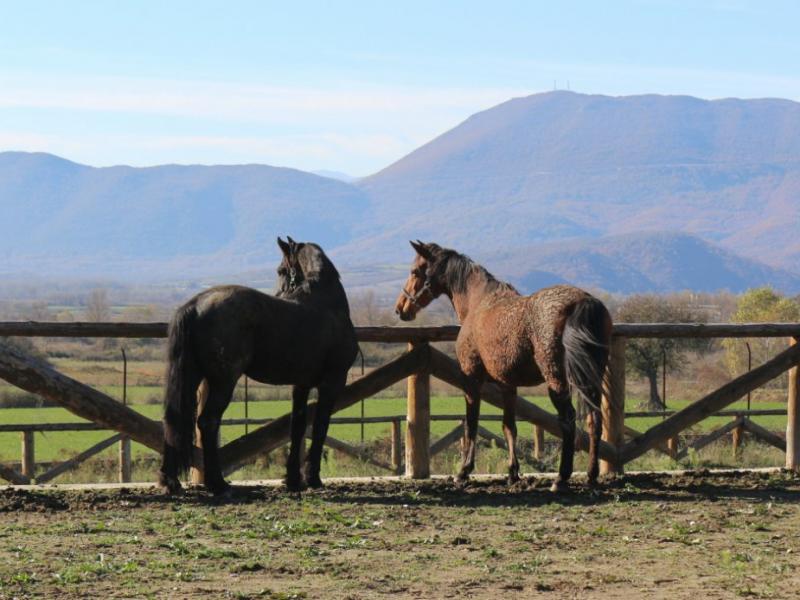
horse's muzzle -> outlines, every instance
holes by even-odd
[[[410,315],[406,313],[405,313],[399,309],[396,309],[396,313],[400,320],[406,322],[411,321],[413,320],[415,315]]]

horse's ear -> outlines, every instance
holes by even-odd
[[[280,248],[282,252],[285,256],[289,256],[289,255],[291,251],[291,245],[288,243],[284,241],[279,237],[277,239],[277,243]]]
[[[429,248],[424,243],[419,240],[415,241],[410,241],[412,248],[423,258],[427,260],[432,260],[433,256]]]
[[[293,253],[300,251],[307,243],[301,242],[297,242],[287,235],[287,240],[291,249]]]

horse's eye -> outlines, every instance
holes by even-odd
[[[283,276],[285,276],[287,273],[287,269],[284,267],[279,267],[277,270],[278,275]]]

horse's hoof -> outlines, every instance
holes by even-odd
[[[315,489],[320,489],[324,487],[324,485],[319,475],[314,476],[308,476],[306,480],[308,487]]]
[[[511,486],[520,481],[520,477],[518,473],[519,472],[510,472],[507,478],[507,483],[510,487]]]
[[[182,495],[184,490],[180,484],[176,485],[160,485],[159,488],[162,494],[168,496],[178,496]]]
[[[470,476],[471,475],[467,472],[461,471],[456,477],[455,479],[456,483],[463,486],[464,485],[469,482]]]
[[[307,485],[305,481],[302,477],[287,477],[285,481],[286,486],[288,491],[298,493],[303,491],[307,489]]]
[[[234,493],[234,488],[231,486],[226,484],[225,486],[221,486],[210,490],[213,495],[215,499],[222,500],[229,500],[233,497]]]
[[[173,496],[182,494],[183,490],[181,483],[176,478],[167,477],[162,475],[159,479],[159,490],[165,495]]]
[[[232,486],[223,480],[221,483],[207,484],[206,485],[207,490],[212,493],[215,497],[220,498],[229,498],[232,496],[233,490]]]
[[[554,493],[563,493],[569,491],[569,485],[567,481],[559,480],[555,480],[549,490]]]

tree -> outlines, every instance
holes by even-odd
[[[374,326],[387,325],[393,320],[388,302],[382,307],[374,291],[370,289],[365,292],[355,294],[350,302],[351,313],[351,317],[354,323],[358,326]]]
[[[674,371],[680,371],[686,362],[688,351],[700,349],[704,344],[703,340],[661,338],[657,339],[629,339],[626,348],[626,367],[630,372],[646,378],[649,384],[649,395],[648,406],[654,410],[666,408],[659,392],[659,371],[663,366]],[[636,322],[665,323],[696,322],[685,301],[678,299],[671,300],[657,295],[635,295],[629,297],[619,306],[615,321],[634,323]]]
[[[732,321],[738,323],[769,322],[800,322],[800,301],[785,297],[768,287],[750,289],[739,297],[736,310],[732,316]],[[722,342],[726,352],[726,362],[729,372],[734,376],[744,373],[748,368],[748,357],[747,346],[743,340],[727,339]],[[752,365],[756,366],[765,362],[785,348],[787,342],[782,338],[760,338],[748,340],[752,353]],[[785,375],[778,381],[785,380]]]
[[[120,317],[121,321],[126,322],[140,323],[153,322],[157,321],[159,318],[159,314],[158,307],[152,304],[140,305],[128,306],[123,309]]]
[[[96,288],[91,291],[87,300],[85,313],[87,321],[98,322],[102,322],[109,321],[111,316],[111,309],[106,289]]]
[[[30,305],[26,311],[26,318],[33,321],[47,321],[52,320],[52,313],[49,308],[47,302],[39,300],[41,301],[35,301]]]

